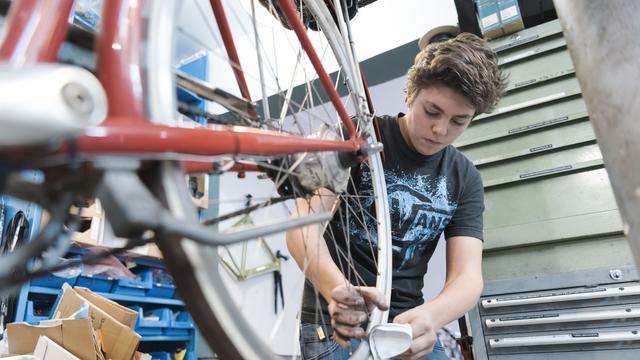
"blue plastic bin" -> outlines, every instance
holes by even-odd
[[[35,309],[34,302],[32,301],[28,301],[27,303],[25,317],[25,321],[33,325],[37,325],[41,321],[50,319],[50,315],[51,309],[47,309],[49,314],[47,315],[40,315],[42,314],[37,315],[36,316],[34,307]]]
[[[49,288],[53,288],[60,289],[66,281],[70,286],[75,286],[78,276],[70,277],[68,278],[56,276],[51,274],[45,276],[37,278],[31,280],[31,286],[40,286]]]
[[[169,352],[151,352],[150,354],[152,358],[152,360],[173,360],[173,357],[171,353]]]
[[[146,296],[150,297],[165,298],[169,299],[173,297],[176,291],[176,287],[173,284],[157,283],[154,282],[151,289],[148,290]]]
[[[114,283],[114,278],[104,275],[98,274],[96,275],[83,275],[79,276],[76,282],[75,286],[85,287],[95,292],[109,293]]]
[[[147,291],[147,297],[168,298],[172,298],[176,292],[176,288],[174,284],[173,279],[170,274],[167,273],[165,269],[155,268],[151,270],[153,283],[151,289]]]
[[[136,296],[145,296],[146,291],[150,290],[152,287],[152,272],[149,270],[145,270],[147,271],[140,272],[137,279],[117,279],[114,284],[111,291],[113,293]]]
[[[144,311],[138,306],[133,306],[129,308],[138,312],[138,319],[134,330],[142,336],[153,336],[162,335],[170,325],[172,316],[171,310],[167,308],[162,308]],[[158,318],[156,319],[148,319],[153,316]]]
[[[188,312],[184,311],[179,311],[173,313],[171,318],[170,327],[165,330],[165,335],[172,336],[188,336],[191,330],[195,328],[193,320]]]

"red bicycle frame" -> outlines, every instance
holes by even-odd
[[[321,82],[349,133],[350,139],[342,141],[310,139],[299,136],[243,131],[226,127],[190,129],[151,124],[145,117],[143,103],[144,96],[141,78],[142,9],[145,1],[109,0],[103,6],[101,31],[97,39],[97,54],[98,76],[107,94],[109,108],[107,119],[98,127],[88,128],[77,140],[77,151],[86,154],[141,154],[174,153],[211,156],[222,155],[277,155],[311,151],[357,151],[364,140],[357,137],[355,128],[307,36],[306,31],[291,0],[282,0],[279,4],[315,68]],[[16,67],[42,62],[55,62],[68,28],[68,19],[74,0],[17,0],[11,5],[7,21],[8,32],[4,42],[0,46],[0,61],[7,62]],[[248,98],[249,94],[230,30],[225,20],[224,10],[219,0],[210,0],[228,53],[237,66],[234,70],[243,95]],[[192,164],[189,168],[203,170],[207,166]]]

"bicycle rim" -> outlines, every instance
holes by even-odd
[[[242,313],[237,297],[231,296],[229,274],[220,261],[224,249],[200,245],[188,239],[161,238],[158,243],[169,269],[173,275],[183,298],[204,338],[220,358],[234,358],[255,359],[276,358],[276,351],[263,334],[256,333],[256,325]],[[149,1],[146,59],[147,68],[145,73],[149,118],[158,123],[171,123],[176,115],[175,81],[174,77],[175,63],[171,50],[175,46],[167,46],[168,38],[174,44],[176,34],[180,32],[176,19],[178,12],[174,1]],[[179,164],[167,161],[160,164],[157,182],[153,187],[159,198],[163,199],[174,216],[180,219],[196,221],[198,217],[186,187],[183,169]],[[338,56],[339,72],[350,84],[347,88],[355,90],[345,97],[355,112],[361,114],[365,107],[358,69],[355,68],[350,48],[333,22],[326,19],[327,11],[323,1],[315,1],[314,11],[325,17],[324,26],[332,28],[325,50],[343,53]],[[375,239],[390,239],[386,191],[380,157],[378,153],[368,156],[367,165],[371,175],[373,193],[368,196],[374,204],[377,219]],[[314,115],[308,116],[298,108],[300,104],[290,98],[287,112],[279,111],[289,115],[280,122],[266,125],[269,130],[297,132],[307,135],[320,125],[312,125],[311,121],[318,117],[326,118],[326,109],[322,116]],[[391,274],[390,240],[381,242],[377,248],[377,276],[376,285],[389,298]],[[253,218],[264,219],[273,213],[282,212],[282,207],[290,210],[292,204],[282,203],[280,208],[264,214],[248,214]],[[386,321],[386,312],[374,311],[370,317],[370,325]],[[288,79],[283,90],[278,86],[277,92],[283,103],[287,105],[287,94],[291,92]],[[370,355],[365,341],[355,354],[353,358],[366,358]],[[310,93],[305,101],[313,107],[318,108],[313,100],[318,91],[307,83]],[[364,217],[362,209],[352,209],[346,216],[350,216],[351,220],[359,214]],[[360,131],[369,133],[368,142],[376,142],[371,126]],[[262,86],[268,81],[257,71],[252,74]],[[287,175],[286,171],[276,174],[276,181],[286,179]],[[220,224],[220,229],[237,222],[236,218]],[[349,281],[358,285],[357,274]],[[295,117],[309,119],[296,123]],[[215,27],[214,20],[210,18],[210,26]],[[262,64],[263,69],[274,65]],[[225,212],[221,201],[220,213]],[[297,322],[296,317],[285,320]],[[260,161],[249,157],[248,161]],[[237,197],[242,197],[243,193],[236,193]],[[263,105],[262,114],[267,114]],[[277,118],[273,113],[269,118]],[[256,0],[255,7],[260,6]]]

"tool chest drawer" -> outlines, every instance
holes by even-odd
[[[603,350],[640,349],[640,283],[631,282],[579,288],[570,288],[515,294],[484,296],[481,300],[479,306],[480,319],[485,337],[485,346],[489,355],[526,354],[545,354],[557,352],[570,352]]]

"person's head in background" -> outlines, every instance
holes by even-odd
[[[419,52],[412,67],[408,70],[406,102],[408,114],[400,120],[403,137],[413,149],[424,155],[432,155],[449,145],[466,129],[474,116],[491,111],[500,99],[506,85],[506,79],[499,68],[497,55],[489,46],[486,41],[472,34],[464,33],[446,41],[431,43]]]

